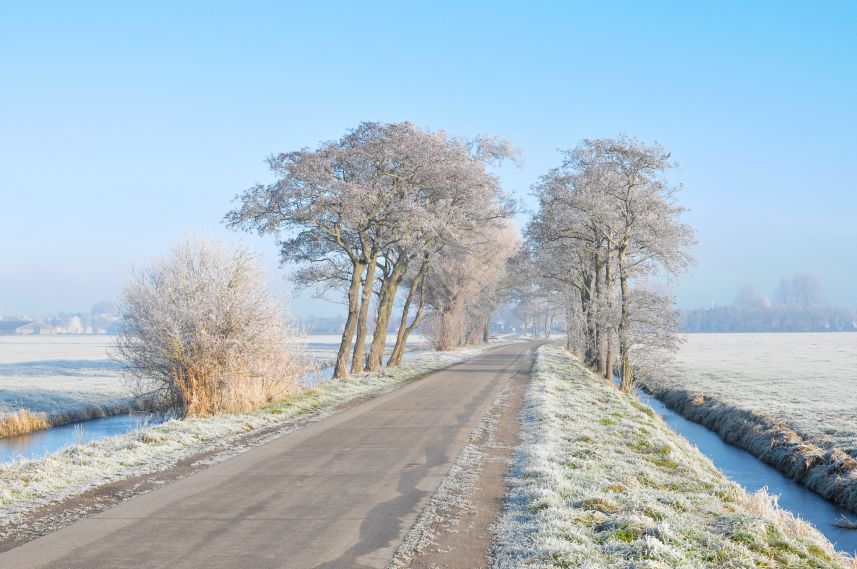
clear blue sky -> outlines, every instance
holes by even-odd
[[[118,3],[0,2],[0,314],[87,310],[94,301],[115,298],[130,267],[144,263],[188,232],[236,237],[218,224],[234,195],[254,183],[269,180],[262,160],[268,155],[334,138],[362,120],[405,121],[466,136],[484,132],[507,136],[525,150],[525,167],[502,170],[505,188],[526,199],[532,182],[560,159],[556,148],[573,146],[580,138],[628,134],[664,144],[682,164],[674,179],[687,186],[683,199],[698,230],[697,267],[676,288],[681,307],[730,302],[740,284],[753,281],[763,293],[771,293],[780,277],[803,271],[818,273],[834,303],[857,304],[857,191],[854,172],[857,160],[857,2],[576,2],[322,3],[244,2]],[[249,236],[244,241],[261,252],[277,275],[274,242]],[[337,306],[302,300],[292,304],[297,315],[337,312]]]

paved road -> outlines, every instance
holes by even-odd
[[[530,367],[532,345],[517,344],[501,347],[304,428],[183,479],[0,555],[1,568],[144,568],[297,568],[386,567],[394,552],[496,396],[506,378],[521,366]]]

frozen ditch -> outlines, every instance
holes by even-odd
[[[751,493],[765,487],[770,495],[779,495],[779,505],[812,524],[840,550],[853,555],[857,550],[857,531],[835,527],[832,523],[843,515],[853,520],[856,516],[837,506],[786,476],[775,468],[764,463],[745,450],[726,443],[718,434],[699,424],[691,421],[668,408],[656,398],[642,391],[637,391],[638,398],[658,413],[672,430],[685,437],[713,462],[724,474]]]
[[[0,464],[9,462],[17,458],[37,458],[60,450],[74,444],[81,444],[127,433],[138,428],[157,423],[162,420],[159,416],[146,413],[128,413],[62,425],[22,435],[0,438]]]

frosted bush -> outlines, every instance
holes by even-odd
[[[308,366],[295,344],[296,335],[252,254],[240,247],[188,239],[166,256],[134,274],[125,287],[120,307],[124,323],[123,332],[117,342],[116,357],[129,364],[128,379],[135,394],[148,396],[181,415],[205,415],[219,412],[248,410],[280,399],[298,387],[298,379]]]

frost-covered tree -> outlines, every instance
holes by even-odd
[[[162,258],[134,273],[125,286],[119,308],[123,321],[123,329],[116,342],[114,357],[128,364],[128,380],[135,394],[152,398],[162,407],[171,409],[179,415],[205,415],[223,411],[247,410],[280,399],[298,387],[298,378],[307,368],[302,352],[302,345],[252,254],[245,249],[212,242],[188,239]]]
[[[277,180],[271,184],[256,186],[239,196],[240,206],[225,216],[229,226],[277,235],[280,242],[283,262],[301,265],[294,277],[300,286],[313,286],[321,295],[334,290],[342,292],[349,310],[334,370],[334,378],[362,369],[375,370],[381,365],[387,331],[399,289],[408,282],[411,301],[406,307],[422,306],[425,276],[439,252],[475,228],[509,216],[509,207],[495,177],[485,167],[512,154],[507,142],[498,139],[478,138],[471,141],[450,137],[442,131],[431,132],[407,123],[363,123],[336,141],[322,143],[318,148],[281,154],[268,160]],[[394,362],[399,361],[408,334],[422,317],[418,307],[414,320],[397,339]],[[370,343],[368,326],[375,297],[375,331]],[[402,318],[403,325],[409,319],[406,311]]]
[[[605,202],[597,208],[598,222],[609,247],[608,258],[615,259],[619,288],[620,301],[618,326],[619,362],[622,389],[630,392],[633,380],[633,368],[631,327],[632,323],[632,280],[656,272],[674,275],[684,270],[693,261],[689,250],[694,241],[693,229],[680,219],[685,210],[675,199],[680,187],[671,185],[666,178],[666,172],[675,165],[668,152],[658,145],[647,145],[636,139],[624,135],[614,139],[584,140],[582,144],[567,155],[566,166],[592,176],[598,189],[596,200]]]
[[[777,290],[776,297],[778,304],[803,310],[807,310],[818,307],[823,305],[825,301],[823,287],[819,278],[815,275],[807,273],[800,273],[789,279],[781,279]]]
[[[374,202],[377,196],[361,181],[366,174],[351,137],[340,140],[323,143],[315,150],[305,149],[276,155],[268,159],[268,166],[278,179],[273,183],[256,185],[239,196],[239,207],[229,212],[224,219],[229,226],[277,236],[281,247],[281,258],[284,263],[292,262],[314,266],[298,275],[300,284],[308,285],[314,281],[324,290],[335,289],[344,291],[348,310],[340,348],[335,362],[334,377],[347,376],[352,343],[357,325],[360,305],[360,287],[373,254],[372,232],[374,215],[378,208]]]
[[[540,207],[528,230],[528,242],[543,273],[568,288],[561,298],[571,299],[579,294],[579,306],[569,306],[566,311],[566,321],[583,329],[570,331],[570,338],[583,339],[584,359],[607,377],[611,377],[616,367],[620,372],[622,389],[631,390],[635,363],[647,351],[640,346],[659,344],[668,350],[673,344],[674,319],[668,300],[641,286],[635,289],[634,283],[641,283],[651,275],[677,275],[693,261],[689,251],[694,242],[693,231],[681,218],[684,210],[675,198],[680,188],[669,184],[666,174],[674,165],[668,153],[658,145],[649,145],[623,135],[613,139],[584,140],[575,148],[565,152],[563,164],[543,177],[535,187]],[[643,333],[638,323],[646,322]],[[651,341],[659,333],[658,342]],[[645,302],[634,304],[641,297]]]
[[[754,285],[746,282],[739,290],[733,302],[733,305],[741,309],[748,310],[754,310],[764,306],[765,304],[765,299],[759,294]]]
[[[520,248],[520,238],[516,229],[510,223],[471,234],[468,239],[445,251],[444,261],[433,266],[429,273],[426,288],[426,301],[431,308],[430,320],[425,327],[437,350],[448,350],[458,346],[479,341],[485,339],[485,329],[490,321],[491,315],[502,302],[501,285],[508,267],[508,262]]]

